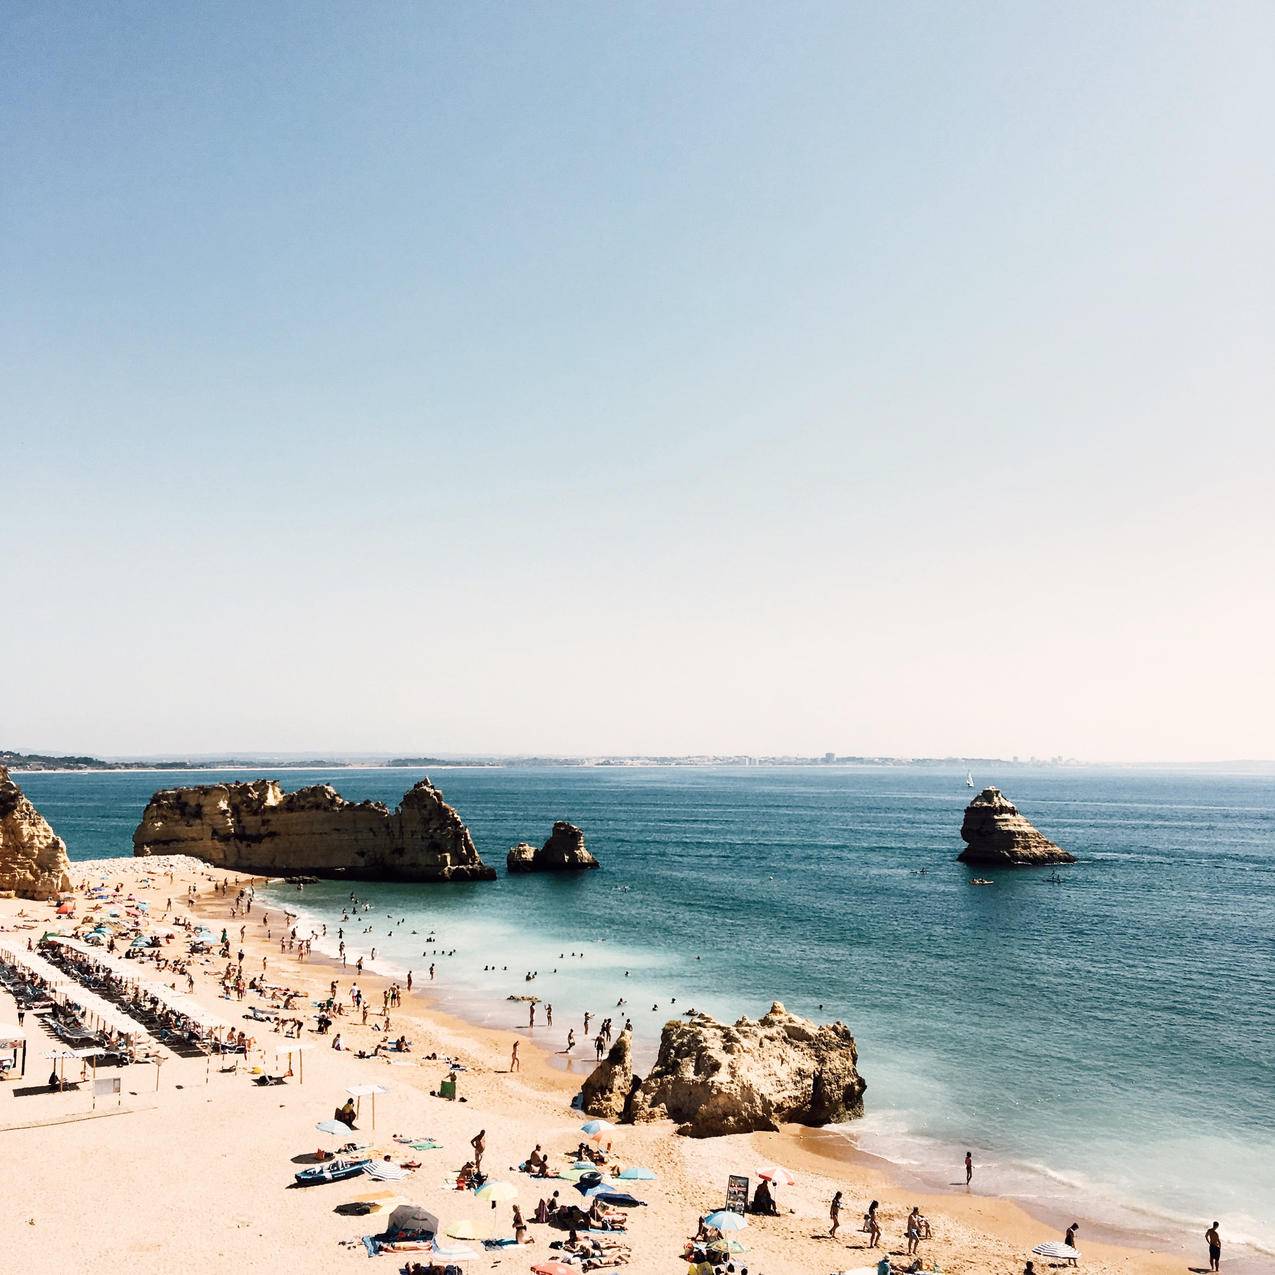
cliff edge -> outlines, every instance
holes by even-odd
[[[494,880],[496,870],[483,863],[460,816],[427,779],[422,779],[406,793],[395,811],[378,802],[349,802],[327,784],[287,792],[274,779],[163,790],[153,795],[133,836],[134,855],[188,853],[214,866],[268,876],[302,875],[408,882]]]
[[[12,892],[19,897],[39,900],[52,898],[71,888],[68,859],[65,845],[17,784],[13,782],[7,769],[0,765],[0,891]]]

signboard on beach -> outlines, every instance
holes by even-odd
[[[727,1210],[742,1215],[746,1213],[749,1193],[749,1177],[733,1174],[728,1176],[725,1206]]]
[[[94,1096],[118,1096],[121,1091],[121,1077],[99,1077],[94,1080]]]

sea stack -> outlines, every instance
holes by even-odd
[[[49,899],[71,889],[68,859],[65,844],[9,775],[9,771],[0,765],[0,892],[11,893],[18,897],[39,900]]]
[[[778,1129],[784,1122],[820,1126],[862,1116],[865,1084],[857,1069],[857,1047],[849,1028],[840,1022],[822,1026],[791,1013],[778,1001],[756,1022],[744,1017],[727,1026],[706,1015],[668,1022],[663,1029],[656,1063],[645,1079],[632,1087],[623,1115],[625,1121],[675,1120],[680,1134],[699,1138]],[[600,1106],[623,1085],[623,1059],[607,1058],[585,1083],[585,1093]]]
[[[497,873],[480,859],[466,825],[426,778],[409,789],[394,812],[379,802],[349,802],[327,784],[285,792],[275,780],[197,786],[159,791],[151,798],[133,838],[135,855],[186,853],[221,868],[269,876],[308,876],[407,882],[494,880]]]
[[[508,873],[553,872],[597,869],[601,865],[586,847],[583,832],[576,826],[564,821],[554,823],[550,837],[539,849],[526,842],[520,842],[508,851],[506,865]]]
[[[1041,834],[996,787],[987,787],[966,806],[960,835],[968,846],[958,857],[959,861],[982,866],[1034,866],[1076,862],[1075,857]]]

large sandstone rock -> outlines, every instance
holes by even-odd
[[[584,1082],[581,1091],[581,1107],[586,1113],[615,1121],[624,1116],[634,1081],[631,1033],[624,1030],[612,1045],[608,1053]]]
[[[10,776],[7,769],[0,767],[0,890],[13,892],[21,898],[47,899],[71,888],[66,846]]]
[[[1075,857],[1043,836],[996,787],[988,787],[978,794],[966,808],[960,835],[968,847],[957,857],[962,862],[988,866],[1030,866],[1076,862]]]
[[[133,839],[135,855],[185,853],[219,867],[271,876],[341,876],[353,879],[415,882],[495,879],[495,871],[480,860],[467,827],[427,778],[408,790],[395,812],[378,802],[349,803],[327,784],[286,793],[274,779],[157,791],[147,806]]]
[[[679,1133],[699,1137],[777,1129],[784,1122],[821,1125],[863,1115],[864,1082],[857,1070],[857,1048],[850,1030],[839,1022],[822,1027],[790,1013],[777,1001],[756,1023],[745,1017],[728,1026],[705,1016],[665,1024],[656,1063],[632,1095],[627,1114],[631,1120],[672,1119],[680,1123]]]
[[[539,871],[568,871],[599,868],[600,864],[586,847],[583,831],[565,820],[554,823],[550,838],[538,849],[526,842],[517,843],[507,854],[507,871],[512,874]]]

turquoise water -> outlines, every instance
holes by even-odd
[[[1275,778],[1104,770],[1015,770],[975,778],[1002,786],[1041,829],[1082,858],[1054,885],[1045,871],[991,873],[995,886],[975,889],[955,857],[965,792],[962,773],[915,769],[587,769],[438,770],[434,776],[469,825],[482,855],[499,867],[514,840],[542,840],[556,817],[579,823],[605,869],[571,878],[527,877],[448,887],[354,886],[374,909],[345,930],[350,949],[425,978],[426,951],[457,949],[456,957],[436,956],[437,988],[452,1005],[496,1025],[522,1025],[526,1011],[503,998],[530,989],[555,1005],[555,1028],[537,1034],[558,1049],[570,1024],[586,1049],[579,1013],[631,1013],[639,1046],[652,1049],[665,1019],[690,1005],[722,1016],[762,1012],[774,997],[801,1013],[848,1021],[859,1041],[869,1115],[852,1129],[859,1143],[947,1183],[966,1146],[974,1150],[981,1186],[1175,1236],[1219,1217],[1232,1244],[1245,1239],[1275,1253]],[[20,781],[79,858],[130,853],[130,835],[153,788],[211,779],[211,775],[25,774]],[[285,785],[332,781],[346,796],[396,802],[415,776],[405,771],[284,772]],[[327,883],[278,896],[334,929],[350,887]]]

